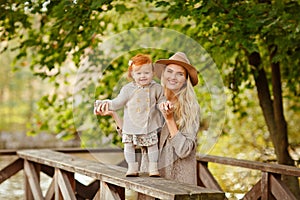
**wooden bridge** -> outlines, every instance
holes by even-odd
[[[125,189],[130,189],[140,194],[141,199],[198,199],[217,200],[226,199],[225,195],[221,188],[209,170],[208,163],[216,163],[224,165],[230,165],[234,167],[240,167],[257,170],[261,171],[262,176],[260,180],[255,184],[251,190],[246,193],[243,199],[247,200],[258,199],[265,200],[269,199],[288,200],[297,200],[281,180],[281,175],[287,175],[300,177],[300,169],[295,167],[282,165],[257,162],[207,155],[198,155],[197,170],[198,168],[198,186],[180,183],[162,178],[152,178],[147,176],[133,177],[125,177],[126,168],[116,165],[104,164],[99,162],[83,159],[69,153],[107,152],[116,150],[99,149],[95,150],[74,149],[70,150],[53,150],[42,149],[38,150],[22,150],[14,152],[2,151],[0,155],[7,155],[15,153],[18,158],[0,171],[0,184],[21,170],[25,173],[24,180],[25,185],[24,192],[25,199],[105,199],[125,199]],[[53,179],[44,197],[40,185],[40,173],[44,173]],[[74,174],[77,173],[93,178],[93,182],[86,186],[76,180]]]

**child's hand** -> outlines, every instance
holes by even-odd
[[[107,115],[111,116],[113,115],[113,111],[110,111],[109,108],[108,102],[105,102],[98,100],[95,102],[94,113],[96,115],[105,116],[109,116]]]
[[[159,104],[159,108],[162,113],[163,113],[164,117],[166,117],[173,113],[174,112],[174,108],[173,104],[169,101],[165,101],[167,102],[163,102]]]

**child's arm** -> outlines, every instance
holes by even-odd
[[[100,103],[96,108],[95,111],[94,111],[96,115],[105,116],[109,116],[113,117],[113,118],[115,121],[118,128],[122,129],[122,124],[123,126],[122,119],[120,117],[115,111],[109,110],[109,107],[108,102],[102,102],[104,103]]]

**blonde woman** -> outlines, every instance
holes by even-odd
[[[186,55],[182,52],[178,52],[168,59],[162,59],[157,61],[155,65],[155,71],[157,76],[161,78],[161,83],[164,88],[164,92],[167,102],[160,105],[160,109],[162,112],[165,120],[165,124],[161,131],[159,145],[159,149],[160,153],[159,162],[160,173],[162,177],[186,183],[197,184],[196,173],[196,158],[197,134],[199,129],[200,113],[200,109],[193,87],[198,84],[198,78],[197,71],[190,63]]]

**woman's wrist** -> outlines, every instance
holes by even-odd
[[[170,135],[170,138],[174,137],[177,133],[178,132],[178,128],[176,124],[175,120],[172,116],[171,118],[167,118],[166,121],[166,123],[168,127]]]

